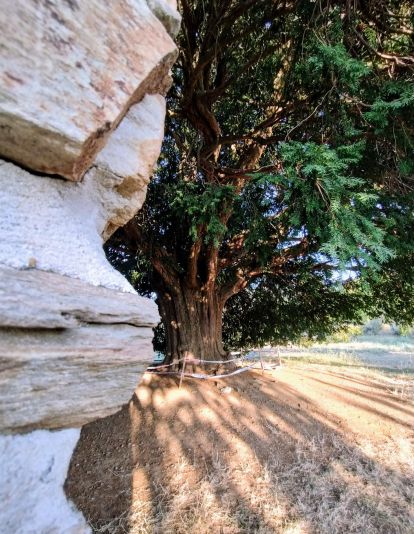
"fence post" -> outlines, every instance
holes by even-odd
[[[182,383],[184,375],[186,363],[187,360],[185,356],[183,363],[183,365],[180,378],[179,384],[179,388],[181,388]]]

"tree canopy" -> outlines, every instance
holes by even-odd
[[[361,317],[363,313],[380,314],[410,323],[414,310],[413,224],[414,156],[414,7],[410,1],[234,0],[181,0],[182,28],[178,38],[179,58],[173,70],[173,85],[169,93],[165,136],[158,169],[149,187],[146,203],[131,223],[115,234],[107,246],[109,259],[129,276],[141,294],[156,294],[167,338],[166,353],[169,359],[188,353],[219,359],[226,353],[221,344],[222,316],[226,347],[295,339],[301,334],[320,335]]]

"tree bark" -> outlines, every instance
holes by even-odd
[[[166,335],[166,354],[165,363],[170,363],[182,358],[220,361],[228,358],[228,353],[224,350],[222,342],[222,318],[224,302],[221,301],[215,287],[199,288],[190,287],[185,283],[177,283],[173,292],[165,285],[157,291],[159,308]]]

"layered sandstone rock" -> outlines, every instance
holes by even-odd
[[[3,327],[0,333],[0,422],[3,431],[14,432],[44,428],[51,429],[77,427],[112,413],[129,399],[141,374],[145,371],[152,354],[151,327],[159,321],[155,303],[137,295],[94,286],[75,279],[34,269],[17,270],[0,266],[0,323]]]
[[[159,320],[154,302],[137,296],[128,282],[107,263],[102,247],[104,241],[135,214],[145,199],[146,189],[161,147],[165,112],[165,93],[170,83],[169,69],[177,54],[172,37],[178,30],[179,19],[174,0],[116,0],[110,2],[67,0],[3,0],[0,12],[1,35],[0,86],[0,248],[0,433],[0,465],[7,466],[2,473],[0,503],[0,523],[4,532],[88,532],[88,528],[82,518],[65,499],[62,487],[71,453],[78,438],[80,425],[113,412],[129,399],[139,378],[152,358],[152,328]]]

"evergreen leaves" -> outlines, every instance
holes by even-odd
[[[199,236],[199,231],[200,227],[204,228],[204,243],[207,244],[213,243],[216,248],[221,241],[227,228],[222,221],[222,216],[230,207],[234,198],[234,194],[235,188],[231,185],[226,185],[203,183],[198,183],[183,181],[175,185],[174,190],[174,198],[171,204],[171,207],[177,217],[181,217],[184,213],[188,219],[188,231],[193,243]]]
[[[414,214],[414,67],[412,20],[414,9],[409,1],[323,3],[310,0],[299,2],[217,2],[194,0],[185,3],[182,31],[178,39],[180,57],[173,69],[174,84],[168,96],[168,115],[162,153],[156,175],[149,186],[147,201],[135,220],[146,243],[145,250],[137,248],[127,262],[124,247],[118,263],[124,268],[135,261],[146,276],[134,275],[135,287],[149,295],[158,275],[152,258],[162,259],[186,283],[191,255],[197,247],[196,276],[192,281],[204,291],[212,264],[216,270],[214,280],[217,295],[233,283],[239,292],[228,301],[225,316],[225,332],[230,345],[292,339],[304,333],[320,336],[343,323],[361,319],[363,313],[383,313],[408,320],[414,308],[403,299],[412,299]],[[381,306],[381,299],[388,291],[398,305]],[[352,274],[353,282],[334,282]],[[211,261],[213,248],[217,256]]]

